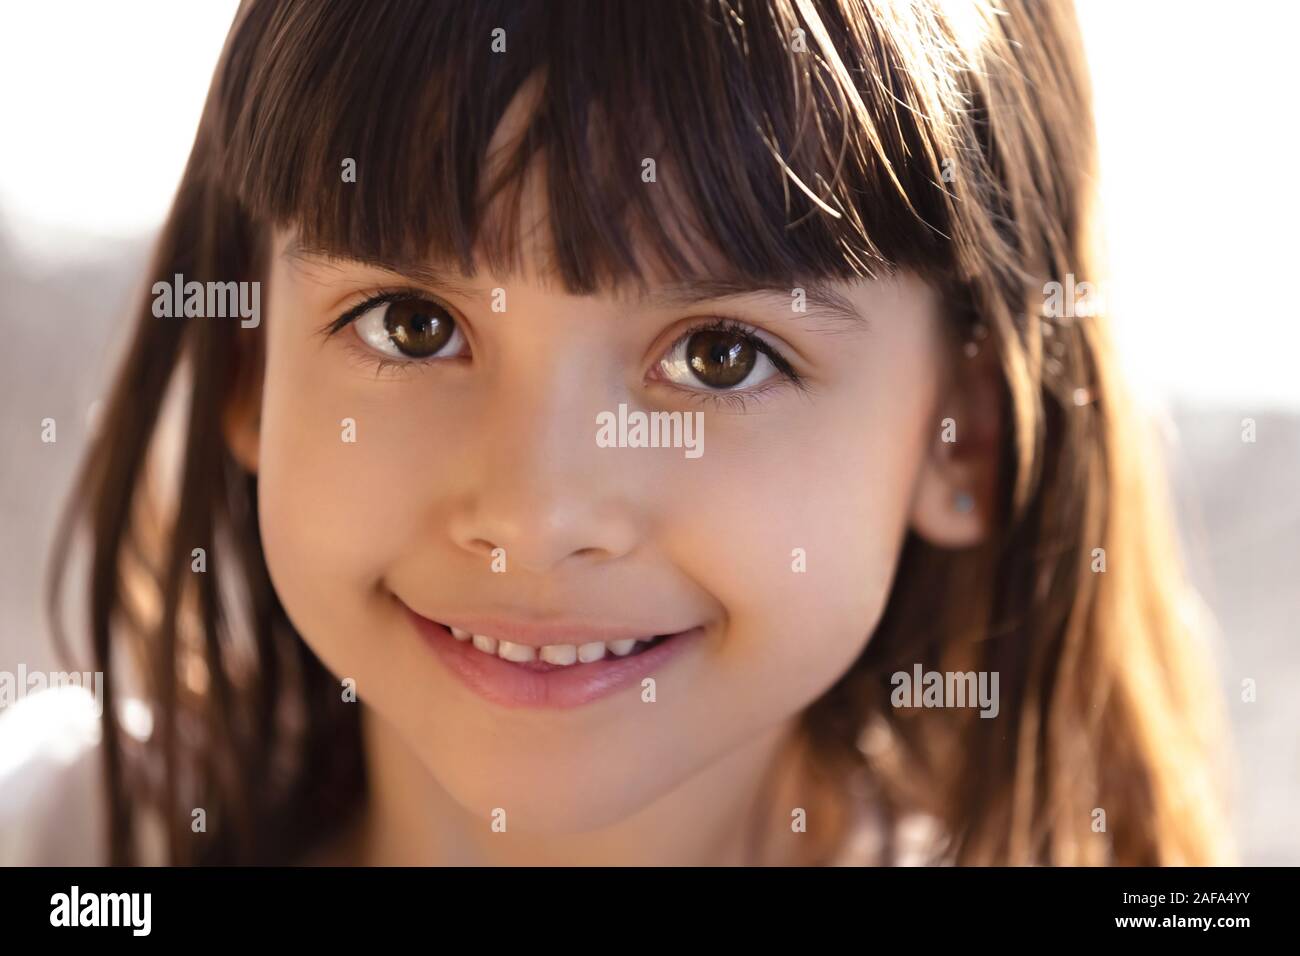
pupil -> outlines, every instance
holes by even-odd
[[[744,336],[729,331],[703,331],[693,334],[687,344],[688,362],[697,378],[704,384],[714,388],[729,388],[743,382],[756,364],[757,352],[752,342]]]

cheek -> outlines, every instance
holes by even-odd
[[[708,466],[678,492],[679,500],[709,503],[690,510],[691,521],[680,523],[678,560],[726,610],[728,641],[719,649],[730,661],[719,672],[734,675],[766,708],[776,704],[790,713],[814,699],[844,673],[860,653],[883,613],[908,527],[912,495],[926,450],[933,395],[919,369],[913,369],[912,384],[880,378],[836,399],[821,401],[798,426],[782,428],[780,441],[755,441],[736,448],[716,443],[703,460]]]
[[[290,339],[293,332],[271,328],[261,418],[258,484],[260,528],[269,572],[277,592],[295,626],[332,668],[337,666],[351,636],[367,634],[388,603],[375,585],[419,526],[418,509],[428,495],[427,482],[434,463],[415,460],[426,448],[399,429],[403,418],[384,405],[363,373],[325,371],[314,350]]]

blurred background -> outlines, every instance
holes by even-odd
[[[1105,289],[1129,376],[1166,444],[1185,559],[1217,623],[1218,672],[1234,736],[1234,828],[1244,863],[1300,865],[1300,408],[1300,307],[1288,291],[1295,272],[1300,202],[1291,172],[1296,156],[1294,46],[1300,7],[1263,0],[1211,2],[1080,0],[1079,11],[1092,70],[1102,164],[1100,180],[1113,278]],[[48,0],[40,4],[0,2],[0,355],[0,448],[0,671],[65,670],[50,643],[40,604],[47,550],[59,508],[83,450],[90,417],[125,341],[124,313],[141,286],[149,244],[169,205],[190,147],[209,80],[236,6],[235,0],[91,2]],[[41,443],[41,420],[57,420],[57,443]],[[1256,442],[1242,441],[1244,418],[1256,421]],[[1242,680],[1257,684],[1256,701],[1242,701]],[[0,790],[15,765],[0,755]]]

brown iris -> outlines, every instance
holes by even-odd
[[[687,360],[696,377],[704,384],[712,388],[730,388],[744,381],[757,363],[758,351],[751,339],[740,333],[723,330],[701,330],[692,334],[686,344]]]
[[[391,340],[404,355],[413,358],[425,358],[434,355],[447,345],[455,332],[455,323],[447,310],[428,300],[411,299],[391,302],[387,308],[384,319],[385,329]]]

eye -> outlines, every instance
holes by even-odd
[[[662,375],[672,384],[718,391],[734,390],[743,385],[753,387],[763,384],[783,371],[775,361],[772,347],[750,331],[729,325],[696,329],[685,334],[674,344],[659,365]]]
[[[437,357],[454,357],[463,352],[466,342],[459,326],[446,308],[431,300],[411,297],[393,300],[374,305],[358,316],[354,323],[357,334],[365,344],[384,355],[400,359],[422,360]]]

